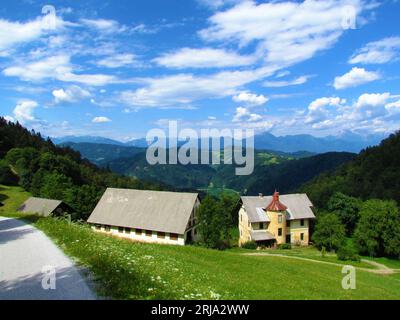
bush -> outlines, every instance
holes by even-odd
[[[360,258],[355,248],[351,246],[347,245],[340,247],[337,252],[337,257],[339,260],[346,261],[360,261]]]
[[[290,243],[286,243],[278,245],[278,249],[283,250],[287,250],[292,249],[292,247]]]
[[[242,248],[247,249],[253,250],[257,249],[258,246],[256,242],[254,241],[249,241],[245,243],[242,246]]]

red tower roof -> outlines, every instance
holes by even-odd
[[[265,210],[268,211],[278,212],[281,211],[286,211],[287,209],[287,207],[279,201],[279,192],[275,192],[273,196],[273,198],[271,202],[266,208]]]

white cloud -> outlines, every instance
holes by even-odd
[[[69,103],[73,103],[89,97],[91,96],[90,92],[81,88],[78,86],[73,85],[68,88],[64,90],[65,89],[54,90],[52,93],[55,99],[56,104],[65,102]]]
[[[3,19],[0,19],[0,52],[8,49],[20,44],[28,43],[37,40],[45,35],[50,34],[62,29],[66,26],[71,24],[62,20],[61,18],[57,17],[55,21],[54,29],[49,30],[48,25],[45,20],[46,18],[45,16],[41,16],[33,20],[25,22],[14,22]]]
[[[70,62],[70,57],[67,55],[56,55],[41,60],[24,62],[14,66],[9,67],[3,70],[3,74],[7,76],[19,77],[21,80],[28,81],[42,81],[48,79],[54,79],[65,82],[72,82],[95,86],[101,86],[112,83],[118,82],[115,76],[100,74],[77,74],[73,72],[73,68]]]
[[[334,81],[334,87],[338,90],[353,87],[377,80],[381,77],[379,73],[365,70],[364,68],[360,68],[354,67],[347,73],[341,76],[336,77]]]
[[[315,100],[310,103],[304,121],[307,124],[312,124],[319,123],[333,117],[334,116],[335,108],[339,107],[345,104],[347,100],[336,97],[323,97]]]
[[[183,48],[179,50],[171,53],[165,54],[153,60],[158,64],[166,67],[179,69],[182,68],[216,68],[240,66],[245,66],[253,64],[255,62],[255,58],[251,56],[242,56],[234,52],[227,51],[222,49],[204,48],[195,49],[189,48]]]
[[[118,33],[126,31],[128,29],[124,26],[121,26],[118,21],[113,20],[101,19],[82,19],[79,21],[88,27],[103,33],[109,34],[112,33]]]
[[[133,65],[135,62],[135,55],[133,54],[116,54],[111,56],[110,56],[103,59],[99,60],[96,64],[101,67],[114,68],[118,68],[130,65]]]
[[[120,100],[124,103],[132,107],[158,107],[171,106],[178,107],[182,104],[189,104],[194,100],[214,98],[220,98],[236,94],[239,87],[271,74],[276,70],[263,67],[259,69],[246,71],[227,71],[205,76],[197,76],[190,74],[180,74],[157,78],[146,78],[137,80],[147,85],[134,91],[125,91],[121,93]]]
[[[387,93],[379,94],[374,94],[366,93],[361,95],[358,99],[356,105],[358,108],[362,108],[368,106],[376,107],[377,106],[381,106],[385,105],[390,97],[390,93],[386,92]]]
[[[111,122],[112,120],[106,117],[100,116],[101,117],[96,117],[92,119],[92,122],[95,123],[104,123]]]
[[[389,37],[378,41],[368,43],[368,44],[359,50],[350,58],[349,63],[352,64],[383,64],[389,62],[394,61],[398,59],[400,55],[400,37]]]
[[[364,2],[357,0],[338,0],[316,1],[310,0],[302,2],[271,2],[258,4],[254,1],[245,1],[227,10],[215,13],[209,20],[211,26],[200,31],[200,36],[206,41],[229,41],[238,43],[242,47],[255,43],[257,47],[256,52],[259,57],[265,60],[265,63],[278,65],[282,68],[303,61],[312,57],[318,52],[330,48],[344,32],[343,23],[343,11],[346,6],[352,5],[357,14],[362,13]]]
[[[236,109],[236,113],[234,116],[232,121],[235,122],[240,122],[244,121],[249,122],[254,122],[258,121],[262,119],[262,116],[254,113],[251,113],[247,108],[243,107],[239,107],[237,108]]]
[[[274,88],[290,86],[299,85],[306,83],[311,76],[301,76],[297,78],[292,80],[282,81],[267,81],[263,83],[264,88],[265,87],[269,87]]]
[[[16,106],[13,112],[16,120],[23,124],[36,121],[37,120],[34,114],[34,110],[38,107],[38,103],[36,101],[30,100],[21,100]]]
[[[257,106],[262,105],[268,102],[269,100],[268,98],[263,95],[259,95],[247,92],[240,92],[240,93],[232,97],[232,100],[238,103],[243,103],[248,106]]]

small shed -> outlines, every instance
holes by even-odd
[[[71,213],[72,209],[68,205],[63,202],[59,200],[45,199],[43,198],[31,197],[23,203],[19,209],[18,207],[18,212],[26,213],[31,214],[36,214],[40,216],[46,217],[53,216],[60,216]]]

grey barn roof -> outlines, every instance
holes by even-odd
[[[288,195],[280,195],[280,200],[284,205],[288,207],[287,214],[288,212],[288,220],[307,219],[311,219],[316,218],[311,208],[313,205],[306,194],[290,194]],[[265,196],[263,197],[256,196],[252,197],[242,197],[242,202],[245,209],[249,218],[250,222],[267,222],[269,221],[268,217],[266,213],[262,214],[260,208],[264,208],[268,206],[272,199],[272,196]]]
[[[19,212],[28,213],[32,213],[41,215],[46,217],[51,215],[57,208],[59,206],[62,204],[62,201],[56,200],[46,199],[40,198],[32,197],[27,200],[24,203],[18,210]]]
[[[104,194],[91,215],[88,220],[88,223],[132,228],[180,234],[184,234],[191,214],[194,208],[198,195],[197,193],[185,193],[137,190],[129,189],[118,189],[108,188]]]

